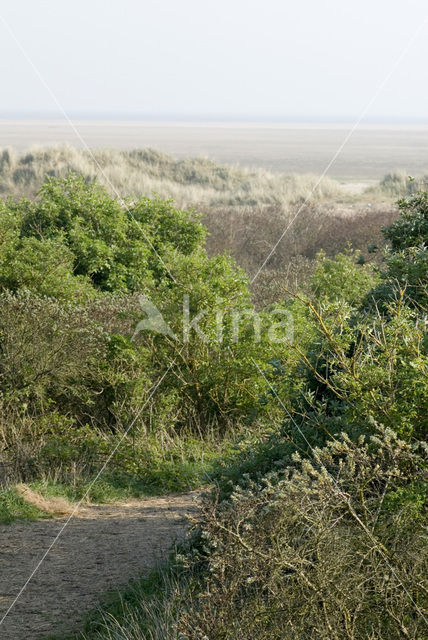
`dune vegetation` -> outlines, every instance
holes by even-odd
[[[195,208],[204,215],[203,222],[207,230],[206,250],[210,256],[227,251],[250,277],[254,276],[281,235],[288,230],[261,273],[271,284],[273,279],[288,287],[307,275],[319,250],[323,250],[332,256],[345,249],[349,243],[367,259],[369,246],[383,247],[381,227],[392,223],[398,214],[394,201],[424,185],[423,177],[410,183],[404,172],[387,175],[378,185],[369,187],[361,195],[350,192],[337,181],[326,177],[319,183],[319,176],[294,174],[288,175],[219,164],[205,158],[190,158],[179,160],[158,151],[148,149],[125,151],[105,149],[87,151],[67,146],[35,147],[18,156],[12,149],[4,149],[0,154],[0,194],[35,197],[47,176],[65,178],[70,172],[81,176],[89,183],[97,181],[112,197],[138,199],[142,197],[172,199],[179,208]],[[257,297],[266,284],[262,277],[257,286]]]
[[[163,569],[143,579],[88,620],[84,637],[93,640],[273,640],[278,639],[422,640],[426,621],[426,434],[428,410],[427,258],[428,192],[411,188],[395,205],[360,207],[347,199],[345,212],[338,187],[327,182],[314,200],[305,204],[306,180],[222,167],[206,161],[177,161],[153,152],[99,152],[99,160],[122,190],[120,199],[106,187],[83,152],[66,149],[33,152],[17,159],[8,151],[2,154],[0,224],[0,463],[7,472],[0,516],[7,523],[15,517],[36,517],[13,488],[19,483],[71,500],[105,501],[121,497],[180,491],[209,484],[203,502],[201,519],[186,543]],[[285,227],[297,212],[295,226],[252,285],[252,278]],[[165,184],[154,198],[146,190],[148,184]],[[346,246],[356,236],[356,248]]]
[[[426,436],[428,411],[426,306],[427,284],[428,192],[420,192],[399,202],[400,218],[384,231],[389,244],[381,270],[359,263],[352,254],[339,254],[335,259],[319,256],[309,291],[299,293],[287,301],[294,318],[294,340],[283,350],[275,347],[263,368],[264,392],[258,396],[258,407],[268,410],[264,427],[219,460],[213,477],[214,487],[204,497],[202,517],[189,540],[165,568],[139,582],[91,618],[82,637],[92,640],[195,639],[268,640],[284,638],[391,639],[424,637],[427,622],[426,467]]]
[[[314,188],[314,200],[331,198],[340,194],[340,185],[335,181],[327,178],[316,188],[317,176],[274,174],[264,170],[252,170],[226,165],[220,165],[203,157],[178,160],[164,153],[150,149],[123,151],[112,149],[104,149],[87,151],[64,145],[56,147],[36,147],[19,156],[11,149],[3,149],[0,158],[0,193],[17,193],[35,196],[43,183],[46,175],[65,177],[70,171],[83,176],[89,181],[97,180],[112,195],[151,196],[154,192],[163,198],[172,198],[179,206],[200,205],[216,206],[223,205],[287,204],[303,198]]]

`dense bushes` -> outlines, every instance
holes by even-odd
[[[122,204],[112,198],[98,184],[88,184],[80,177],[72,174],[64,179],[47,179],[35,200],[10,200],[3,204],[2,226],[8,229],[7,241],[2,244],[3,253],[0,286],[14,290],[22,286],[49,295],[58,295],[61,281],[73,275],[73,283],[85,282],[102,291],[119,292],[141,291],[169,275],[161,254],[174,250],[183,255],[189,255],[204,242],[204,229],[192,213],[177,210],[167,201],[143,199],[129,204]],[[36,277],[31,281],[30,270],[36,270]]]
[[[295,377],[292,391],[285,363],[276,362],[268,385],[273,401],[279,401],[284,410],[284,424],[264,441],[231,458],[228,469],[219,472],[221,490],[205,503],[198,560],[205,563],[204,581],[189,608],[183,607],[179,627],[188,638],[283,638],[324,638],[381,639],[422,637],[425,624],[427,554],[424,533],[426,510],[426,437],[428,409],[428,345],[423,295],[427,287],[423,256],[419,257],[422,277],[409,281],[404,270],[398,288],[394,259],[398,252],[407,264],[415,259],[411,249],[427,242],[425,193],[401,202],[402,218],[384,233],[393,244],[388,251],[382,290],[368,271],[352,263],[350,256],[340,256],[334,261],[321,258],[313,279],[315,298],[298,300],[313,330],[310,341],[294,345],[300,360],[300,374]]]
[[[383,266],[366,265],[360,253],[348,250],[334,257],[319,253],[303,293],[283,293],[270,310],[260,312],[260,339],[245,274],[224,254],[208,258],[203,245],[204,231],[195,213],[175,210],[170,202],[142,199],[124,207],[99,187],[73,176],[48,181],[35,201],[10,199],[0,207],[0,300],[0,452],[12,465],[16,479],[54,481],[73,486],[74,494],[82,496],[107,458],[110,472],[102,477],[111,494],[125,486],[128,492],[180,489],[197,484],[212,465],[221,437],[231,432],[244,436],[217,459],[214,490],[204,500],[203,517],[192,547],[181,559],[180,574],[153,632],[141,615],[119,623],[105,620],[106,637],[256,640],[287,637],[362,640],[387,640],[404,637],[419,640],[423,635],[426,559],[422,538],[426,491],[424,447],[428,412],[426,302],[427,193],[418,193],[399,203],[402,217],[384,232],[389,246]],[[288,319],[274,341],[268,330],[275,310]],[[150,330],[144,313],[157,308]],[[190,568],[183,579],[183,562]]]
[[[117,471],[148,478],[145,467],[157,467],[160,452],[164,469],[169,444],[175,468],[193,476],[186,462],[187,454],[197,463],[192,445],[187,453],[181,448],[180,437],[217,438],[246,419],[263,384],[263,377],[253,369],[251,358],[266,359],[269,345],[265,333],[258,344],[255,339],[247,279],[230,258],[220,255],[208,259],[203,246],[205,231],[194,211],[175,210],[171,202],[143,199],[124,205],[111,198],[104,189],[73,174],[63,179],[48,178],[34,202],[26,199],[7,199],[0,208],[1,243],[0,248],[0,397],[3,415],[3,457],[14,460],[15,480],[49,474],[49,464],[55,471],[56,480],[68,482],[71,476],[89,477],[104,460],[106,451],[127,434],[111,464]],[[168,332],[145,329],[136,332],[139,320],[147,320],[147,300],[168,326]],[[121,454],[131,443],[141,462],[136,467],[122,462],[133,455]],[[65,453],[60,464],[46,454],[57,446]],[[88,437],[88,428],[93,430],[91,455],[79,445]],[[237,337],[234,325],[234,313],[244,313]],[[163,454],[155,443],[156,438],[168,444]],[[178,478],[176,486],[182,488],[186,478]],[[152,461],[145,454],[145,448],[151,449]]]
[[[380,293],[385,297],[388,286],[388,281],[391,282],[389,298],[397,286],[405,290],[406,297],[415,303],[426,307],[428,300],[428,292],[427,288],[428,276],[428,192],[419,192],[407,199],[400,200],[398,204],[401,214],[400,218],[392,225],[385,229],[385,235],[391,246],[386,256],[387,270],[384,276],[386,283],[381,289]]]
[[[0,151],[0,193],[24,194],[33,198],[43,185],[46,175],[63,178],[72,172],[83,177],[86,182],[100,182],[110,195],[129,197],[128,206],[142,197],[172,198],[181,207],[195,206],[204,213],[204,223],[208,230],[207,249],[210,256],[227,251],[250,276],[254,275],[286,228],[287,232],[263,271],[262,276],[270,277],[269,271],[275,270],[282,283],[290,286],[297,278],[300,282],[320,249],[324,249],[330,257],[345,249],[349,241],[367,259],[373,259],[366,249],[370,245],[382,246],[381,226],[390,224],[398,215],[391,199],[406,194],[407,182],[402,176],[403,190],[391,192],[382,188],[378,195],[370,194],[356,196],[342,190],[338,182],[324,178],[319,185],[316,176],[272,174],[262,170],[251,170],[219,164],[204,158],[175,159],[165,154],[149,149],[125,151],[113,150],[93,150],[95,160],[103,170],[101,174],[88,152],[70,147],[34,148],[18,158],[11,150]],[[259,281],[259,275],[255,284],[257,299],[269,302],[273,297]],[[90,258],[97,259],[100,247],[92,246],[96,254]],[[288,228],[297,211],[299,215]],[[375,201],[382,196],[382,204]],[[309,193],[311,199],[304,204]]]
[[[400,441],[391,431],[379,433],[369,441],[351,442],[347,437],[330,443],[323,449],[315,451],[311,461],[300,462],[295,458],[296,470],[268,474],[260,484],[251,484],[244,490],[237,489],[228,503],[215,508],[207,501],[204,510],[203,533],[203,555],[206,559],[206,578],[201,595],[195,595],[191,606],[183,611],[179,625],[180,631],[188,638],[274,639],[287,638],[315,638],[342,639],[422,637],[425,624],[421,614],[424,597],[424,577],[428,561],[424,539],[424,516],[423,461],[417,449]]]
[[[284,638],[313,638],[361,640],[388,640],[403,637],[420,640],[426,627],[426,579],[428,564],[425,534],[426,506],[426,436],[428,409],[426,308],[423,303],[426,284],[423,255],[418,256],[421,278],[411,280],[405,268],[398,283],[394,260],[398,253],[407,266],[416,258],[413,249],[426,243],[426,194],[420,194],[400,204],[404,217],[385,233],[393,242],[381,274],[358,264],[358,256],[342,254],[335,261],[321,256],[312,279],[312,296],[299,295],[291,305],[298,339],[263,371],[266,387],[259,401],[266,406],[277,403],[283,411],[282,425],[274,424],[258,442],[246,443],[219,466],[216,489],[203,500],[203,517],[191,550],[185,555],[190,570],[181,587],[165,590],[164,619],[160,615],[139,627],[126,620],[104,622],[111,637],[253,640]]]
[[[395,246],[386,251],[386,267],[379,272],[359,263],[358,254],[340,254],[333,260],[321,255],[311,280],[312,296],[300,295],[290,308],[294,315],[295,339],[284,361],[279,356],[264,373],[269,384],[266,396],[270,403],[279,403],[285,411],[282,426],[257,445],[243,448],[238,457],[222,474],[227,483],[241,482],[243,472],[258,477],[270,469],[288,465],[294,450],[308,451],[308,446],[323,446],[329,439],[345,432],[355,437],[372,432],[373,425],[380,424],[392,429],[405,439],[421,439],[426,435],[428,408],[428,386],[426,380],[428,367],[426,313],[423,301],[426,289],[426,276],[412,283],[404,278],[398,285],[394,261],[401,248],[399,235],[404,243],[409,236],[408,227],[419,228],[424,211],[424,193],[399,205],[406,213],[407,222],[404,228],[401,221],[384,232],[389,238],[396,233]],[[414,259],[411,250],[401,258],[407,263]],[[424,261],[423,255],[417,269],[423,269]],[[421,241],[418,234],[414,241]]]

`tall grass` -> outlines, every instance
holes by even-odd
[[[313,200],[331,199],[341,194],[340,186],[335,180],[326,179],[316,188],[317,176],[307,175],[290,175],[274,174],[264,170],[251,170],[219,164],[205,158],[193,158],[178,160],[166,154],[150,149],[137,149],[129,151],[110,149],[93,150],[93,154],[102,171],[97,166],[88,151],[66,146],[48,147],[34,147],[22,155],[18,155],[11,149],[4,149],[0,154],[0,193],[18,193],[33,196],[41,186],[46,175],[63,177],[73,170],[91,181],[96,179],[111,192],[125,196],[151,196],[154,192],[163,198],[173,198],[179,206],[198,205],[247,205],[286,204],[302,200],[314,189]]]
[[[132,581],[124,592],[113,594],[98,609],[91,612],[87,618],[84,631],[73,636],[73,640],[171,640],[185,637],[177,630],[182,607],[189,603],[192,596],[192,581],[197,583],[197,577],[189,570],[181,570],[172,562],[160,567],[137,580]]]
[[[428,180],[428,175],[425,174],[414,177],[409,176],[404,170],[397,170],[387,174],[380,180],[379,184],[371,187],[366,190],[365,194],[377,197],[386,197],[395,199],[402,198],[415,193],[419,190],[427,188]]]

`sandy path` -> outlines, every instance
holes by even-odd
[[[109,589],[123,585],[142,571],[151,567],[166,554],[173,542],[183,536],[186,528],[186,514],[196,514],[195,494],[154,498],[117,505],[85,506],[70,522],[19,600],[0,627],[0,638],[6,640],[38,640],[52,634],[74,629],[78,626],[81,614],[93,607],[101,594]],[[0,620],[66,519],[66,517],[32,522],[21,522],[0,526]]]

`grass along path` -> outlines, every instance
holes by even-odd
[[[97,604],[99,596],[109,590],[126,585],[128,580],[153,567],[166,556],[174,541],[182,539],[186,529],[186,515],[197,514],[196,491],[185,494],[151,498],[116,504],[82,506],[69,523],[15,606],[0,626],[0,638],[11,640],[38,640],[77,629],[85,613]],[[66,516],[49,520],[17,521],[9,525],[0,525],[0,620],[65,521]]]

